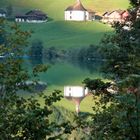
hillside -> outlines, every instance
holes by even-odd
[[[26,30],[31,30],[34,32],[31,39],[32,40],[40,39],[43,43],[45,48],[46,47],[52,47],[52,46],[65,49],[69,48],[82,47],[86,47],[90,45],[91,44],[98,44],[105,33],[110,33],[112,32],[112,28],[97,21],[89,22],[69,22],[64,21],[64,10],[69,6],[75,3],[75,0],[40,0],[42,1],[36,0],[5,0],[1,0],[0,3],[0,7],[5,7],[10,4],[13,6],[13,15],[27,12],[28,10],[35,9],[40,9],[48,14],[50,21],[46,23],[40,24],[33,24],[21,23],[21,26]],[[89,8],[92,9],[98,13],[96,14],[101,14],[105,11],[116,9],[125,9],[127,8],[129,4],[128,0],[116,0],[118,1],[110,0],[81,0],[85,8]]]
[[[42,42],[43,40],[44,47],[56,47],[65,49],[69,48],[80,47],[86,47],[90,45],[91,44],[98,44],[105,33],[111,33],[113,29],[108,26],[98,22],[75,22],[56,21],[52,21],[54,22],[43,23],[40,27],[40,24],[26,24],[24,23],[20,25],[26,30],[32,30],[33,32],[31,40],[40,39]]]
[[[76,0],[40,0],[42,1],[36,0],[1,0],[0,3],[1,6],[0,7],[3,5],[7,5],[10,4],[16,7],[17,8],[15,13],[16,13],[20,12],[21,8],[24,12],[24,9],[31,9],[33,8],[40,9],[46,12],[52,18],[56,20],[63,20],[64,15],[64,11],[66,8],[67,7],[74,4]],[[128,0],[81,0],[81,1],[85,7],[86,8],[91,9],[98,13],[102,14],[105,10],[106,11],[117,9],[124,9],[128,8],[129,4]]]

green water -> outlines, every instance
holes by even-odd
[[[82,81],[86,78],[88,77],[91,78],[101,78],[102,76],[101,72],[99,71],[101,63],[102,62],[93,62],[95,61],[90,62],[86,62],[72,61],[70,62],[62,60],[51,62],[46,60],[42,62],[39,62],[35,60],[31,60],[27,62],[28,64],[26,65],[29,69],[33,68],[36,64],[38,64],[42,63],[48,65],[49,67],[47,71],[47,72],[44,73],[39,75],[40,76],[40,80],[47,83],[48,87],[48,89],[59,89],[63,90],[63,87],[66,85],[82,85]]]
[[[102,78],[102,74],[100,71],[100,66],[103,64],[100,62],[95,61],[89,62],[80,62],[72,60],[71,62],[62,60],[56,61],[51,62],[53,61],[44,60],[43,62],[33,59],[31,60],[27,59],[25,63],[25,67],[30,71],[35,65],[40,64],[45,64],[49,66],[49,68],[47,72],[39,75],[40,80],[47,83],[47,87],[45,91],[43,92],[47,95],[51,94],[53,90],[61,90],[61,92],[63,96],[64,86],[67,85],[82,85],[82,81],[86,78],[88,77],[91,78]],[[95,105],[93,100],[92,96],[88,96],[83,99],[80,105],[80,107],[82,112],[88,112],[92,113],[92,107]],[[55,106],[59,107],[63,107],[71,111],[75,112],[75,104],[72,102],[64,98],[62,98],[62,99],[54,104]],[[44,99],[39,97],[37,94],[32,94],[33,95],[38,99],[40,104],[43,105],[44,105]],[[25,97],[29,97],[31,94],[27,94],[23,93],[22,96]]]

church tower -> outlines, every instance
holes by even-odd
[[[66,8],[65,13],[65,20],[80,21],[85,21],[86,20],[88,15],[86,14],[88,14],[87,9],[85,9],[80,0],[76,0],[76,3],[73,5]]]

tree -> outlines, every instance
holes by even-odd
[[[60,58],[60,54],[59,53],[61,52],[54,47],[50,47],[50,48],[45,49],[44,56],[45,54],[45,58],[47,58],[49,60],[53,60],[54,58],[54,60],[58,58],[59,56]]]
[[[130,30],[126,30],[123,28],[127,23],[122,24],[118,23],[114,23],[115,34],[107,36],[102,40],[102,46],[100,50],[101,54],[102,54],[104,59],[106,60],[103,69],[103,71],[107,77],[115,81],[118,88],[118,93],[111,96],[111,102],[106,106],[106,101],[100,100],[97,102],[95,102],[95,106],[93,108],[94,112],[92,116],[92,121],[88,122],[90,128],[90,132],[94,139],[98,139],[121,140],[125,139],[132,140],[139,140],[140,138],[140,80],[140,56],[139,58],[140,50],[140,19],[136,18],[137,10],[140,5],[139,1],[131,0],[131,2],[133,5],[133,10],[132,8],[134,18],[129,21],[130,25]],[[101,86],[103,82],[89,79],[84,81],[87,87],[93,91],[93,95],[95,96],[96,89]],[[84,126],[87,125],[87,122],[82,123],[82,121],[79,122]],[[105,93],[99,92],[99,96]]]
[[[33,57],[41,57],[42,59],[43,53],[43,43],[39,40],[34,40],[32,43],[32,45],[30,49],[30,56]]]
[[[44,48],[43,50],[43,45],[42,41],[38,40],[34,40],[32,43],[32,45],[29,50],[30,61],[33,67],[34,66],[35,66],[39,64],[43,64],[43,52]]]
[[[130,4],[135,7],[139,6],[140,4],[140,0],[130,0]]]
[[[6,7],[7,15],[9,17],[11,17],[13,13],[13,6],[11,4]]]
[[[59,125],[55,122],[50,122],[49,116],[52,112],[51,107],[53,103],[61,99],[60,91],[56,90],[49,96],[42,94],[39,95],[44,99],[44,106],[42,107],[38,100],[31,96],[30,98],[26,99],[20,96],[18,96],[18,92],[22,90],[30,90],[27,84],[26,85],[27,81],[32,81],[36,83],[38,78],[38,73],[43,72],[47,70],[47,66],[39,65],[34,68],[32,74],[29,74],[27,70],[22,65],[24,60],[22,58],[27,48],[28,43],[28,39],[30,36],[30,32],[26,31],[22,31],[18,24],[11,25],[7,24],[4,20],[0,19],[0,35],[4,35],[4,39],[0,46],[0,54],[6,54],[0,62],[0,139],[18,139],[16,140],[23,139],[33,139],[35,140],[48,138],[49,139],[55,139],[64,133],[69,133],[71,130],[71,126],[66,123],[59,124]]]
[[[123,27],[125,24],[121,24],[117,23],[114,25],[116,33],[112,36],[106,36],[103,40],[103,46],[101,49],[101,51],[105,58],[107,60],[104,68],[104,72],[110,75],[111,74],[112,79],[114,79],[117,84],[119,88],[118,94],[114,98],[114,104],[107,109],[106,109],[102,112],[101,112],[95,117],[98,117],[98,123],[101,123],[100,128],[104,128],[104,132],[103,130],[102,133],[106,138],[116,139],[134,139],[139,140],[140,138],[140,91],[139,87],[140,83],[140,59],[139,55],[140,51],[140,37],[139,39],[140,33],[140,20],[136,18],[132,18],[133,20],[129,22],[131,23],[130,30],[124,30]],[[139,8],[139,0],[138,2],[134,1],[130,1],[132,2],[135,9]],[[101,120],[99,120],[99,118],[102,119],[103,117],[107,119],[108,117],[108,123],[106,120],[106,123]],[[134,10],[134,17],[136,17],[135,15],[137,14],[137,10]]]
[[[116,34],[112,36],[106,36],[103,40],[103,46],[101,49],[101,51],[107,61],[104,68],[103,67],[105,73],[111,74],[113,75],[112,79],[115,75],[115,79],[121,79],[127,77],[128,75],[135,74],[140,74],[139,69],[140,69],[139,60],[140,60],[139,55],[140,49],[139,44],[140,40],[138,36],[139,36],[140,32],[139,31],[139,27],[137,26],[139,22],[138,21],[134,21],[136,22],[131,26],[131,30],[130,31],[122,29],[123,25],[118,24],[115,24],[116,32]]]

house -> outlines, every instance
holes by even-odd
[[[114,10],[116,11],[106,12],[104,13],[102,17],[103,17],[102,20],[102,22],[107,23],[111,23],[118,22],[123,23],[129,19],[130,17],[130,13],[126,10]]]
[[[86,21],[91,20],[91,21],[95,19],[95,12],[94,11],[85,9],[80,0],[77,0],[75,4],[66,8],[65,11],[65,20],[72,21]]]
[[[0,17],[1,17],[5,18],[6,16],[6,11],[4,9],[0,9]]]
[[[47,14],[46,14],[40,10],[34,9],[36,10],[32,10],[28,12],[23,15],[16,15],[15,17],[15,21],[18,22],[22,22],[35,23],[39,23],[46,22],[48,17],[47,18]]]

